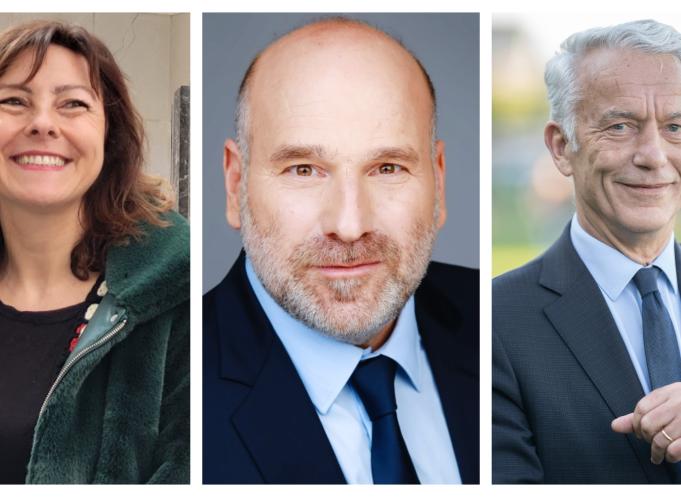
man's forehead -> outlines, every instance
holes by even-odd
[[[578,77],[583,88],[591,88],[597,86],[615,85],[619,88],[625,89],[630,85],[655,86],[667,85],[667,93],[674,93],[673,87],[681,84],[681,62],[675,55],[663,53],[651,53],[636,49],[597,48],[592,50],[583,56],[577,67]]]
[[[579,115],[604,121],[617,117],[623,118],[626,114],[633,119],[647,119],[653,110],[655,119],[662,120],[668,119],[681,110],[681,64],[676,56],[669,54],[654,54],[639,50],[627,49],[597,48],[586,54],[580,61],[577,67],[577,79],[580,97],[576,107]]]

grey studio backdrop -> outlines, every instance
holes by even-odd
[[[448,220],[438,236],[433,253],[434,260],[471,267],[479,267],[479,15],[474,13],[436,13],[432,14],[348,14],[348,17],[364,20],[384,30],[403,42],[422,62],[432,78],[438,101],[438,137],[446,142],[447,175],[446,179]],[[319,19],[322,14],[203,14],[203,292],[207,291],[219,283],[236,259],[241,249],[239,232],[229,227],[225,219],[225,194],[222,167],[224,139],[235,136],[233,117],[239,84],[252,58],[277,37],[306,22]]]

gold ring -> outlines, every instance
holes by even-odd
[[[670,443],[675,441],[665,432],[664,428],[661,432],[666,439],[669,440]]]

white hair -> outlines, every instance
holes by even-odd
[[[671,54],[681,61],[681,35],[672,27],[653,20],[640,20],[612,26],[595,28],[576,33],[567,38],[561,45],[561,49],[547,62],[544,77],[548,93],[550,108],[550,118],[560,126],[568,142],[575,151],[578,147],[576,140],[576,108],[582,96],[578,81],[577,67],[581,59],[592,50],[599,48],[622,49],[629,49],[651,54]]]

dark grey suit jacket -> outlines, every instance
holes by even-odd
[[[632,435],[617,434],[611,430],[610,423],[614,418],[631,412],[644,393],[619,332],[599,288],[572,245],[568,226],[560,238],[544,255],[522,267],[496,278],[493,283],[493,483],[672,483],[675,477],[670,464],[654,465],[650,462],[650,445]],[[675,250],[677,273],[681,265],[679,246]]]

